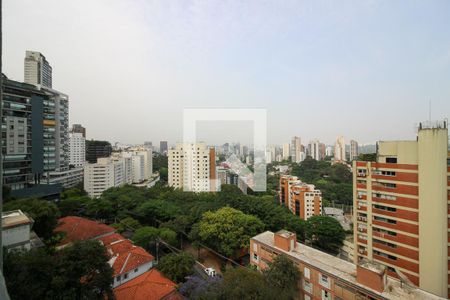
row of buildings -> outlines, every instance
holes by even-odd
[[[434,295],[445,298],[450,297],[450,156],[448,140],[448,122],[421,123],[418,128],[417,139],[413,141],[381,141],[377,143],[376,161],[353,161],[353,242],[346,240],[352,263],[346,262],[303,245],[297,244],[292,234],[283,232],[275,234],[267,232],[252,239],[251,254],[252,263],[263,269],[274,254],[284,252],[298,264],[303,271],[302,286],[305,300],[320,297],[324,299],[353,299],[360,294],[377,299],[407,298],[416,299],[429,299]],[[301,218],[306,219],[312,215],[320,215],[320,191],[315,190],[314,186],[303,183],[294,176],[283,175],[280,180],[280,202]],[[401,282],[408,287],[407,292],[399,288]],[[429,293],[418,292],[417,287]],[[307,274],[311,274],[311,278],[306,278]],[[324,282],[323,275],[328,279]]]

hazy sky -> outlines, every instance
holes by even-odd
[[[135,143],[151,140],[156,144],[163,138],[171,143],[182,139],[182,108],[266,108],[268,116],[268,142],[273,143],[288,142],[293,135],[300,135],[304,144],[313,137],[332,144],[337,134],[363,143],[384,139],[414,139],[414,123],[427,119],[430,98],[432,102],[432,119],[442,119],[450,115],[450,1],[278,1],[216,1],[210,0],[188,1],[162,0],[156,1],[92,0],[88,1],[40,0],[3,0],[4,26],[3,30],[4,72],[10,79],[23,80],[23,59],[27,49],[43,52],[53,68],[53,87],[70,95],[70,123],[82,123],[87,129],[88,138]],[[201,134],[218,142],[223,133],[214,134],[215,125]],[[235,135],[251,130],[232,130]]]

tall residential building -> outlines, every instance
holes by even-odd
[[[140,183],[146,180],[151,179],[153,172],[152,154],[152,150],[148,148],[142,147],[137,147],[128,149],[121,154],[122,157],[130,157],[132,165],[132,183]]]
[[[86,161],[90,163],[96,163],[98,158],[102,158],[111,156],[112,151],[112,147],[110,143],[106,141],[88,140],[87,139],[85,143],[86,147]]]
[[[85,148],[85,138],[81,132],[73,132],[73,131],[69,133],[70,147],[70,165],[77,167],[83,167],[85,164],[86,149]]]
[[[332,157],[334,153],[333,152],[333,147],[331,146],[326,146],[325,153],[326,156],[331,157]]]
[[[106,190],[112,187],[118,187],[131,182],[131,177],[130,173],[131,167],[131,158],[115,157],[108,157],[104,158],[98,158],[96,163],[92,164],[86,164],[84,168],[84,189],[88,194],[91,197],[95,198],[100,196]]]
[[[45,87],[52,88],[52,68],[44,56],[40,52],[32,51],[26,51],[24,62],[24,82],[35,85],[40,85]]]
[[[298,284],[298,294],[294,295],[294,299],[302,299],[309,300],[314,299],[331,300],[335,299],[358,300],[417,299],[442,299],[434,295],[413,286],[408,286],[394,278],[387,276],[385,266],[368,262],[362,262],[357,265],[297,242],[296,234],[285,230],[281,230],[275,233],[267,231],[250,239],[250,263],[258,270],[262,271],[267,269],[276,256],[283,255],[293,262],[300,272]]]
[[[81,133],[84,138],[86,138],[86,128],[84,127],[80,124],[73,124],[72,127],[71,132],[74,133]]]
[[[350,161],[356,160],[358,157],[359,153],[358,148],[358,144],[355,140],[351,140],[350,143],[350,155],[349,157]]]
[[[322,215],[322,200],[321,191],[316,189],[314,185],[304,183],[295,176],[285,175],[281,175],[280,180],[280,203],[289,208],[292,213],[300,217],[301,219],[306,220],[310,217],[316,215]]]
[[[288,143],[284,143],[283,145],[282,152],[282,156],[283,160],[288,160],[290,156],[290,144]]]
[[[162,154],[166,154],[167,156],[168,150],[168,145],[167,141],[160,141],[160,151],[158,151]]]
[[[316,160],[321,160],[320,151],[320,144],[319,140],[313,140],[309,142],[308,147],[308,152],[311,157]]]
[[[217,183],[215,156],[215,152],[214,148],[208,148],[204,143],[186,144],[178,143],[174,149],[170,149],[168,153],[168,185],[187,191],[201,192],[210,191],[215,191]]]
[[[291,147],[291,152],[292,162],[299,163],[302,161],[302,149],[301,141],[300,137],[295,136],[292,138]]]
[[[319,146],[319,159],[321,160],[325,159],[326,155],[326,145],[324,143],[320,143]]]
[[[334,150],[334,161],[339,162],[345,162],[346,160],[345,142],[343,136],[338,136],[335,143]]]
[[[442,297],[450,297],[450,255],[450,249],[448,235],[450,231],[450,196],[450,162],[448,148],[448,122],[431,124],[419,124],[417,139],[412,141],[379,141],[376,162],[353,162],[353,175],[355,263],[365,259],[386,265],[388,274],[397,277],[405,277],[422,289]]]

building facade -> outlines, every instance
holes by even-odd
[[[300,271],[299,290],[296,298],[308,300],[314,299],[331,300],[344,299],[348,300],[371,299],[383,300],[392,299],[442,299],[413,286],[406,286],[396,279],[387,276],[385,267],[380,265],[366,262],[356,265],[297,242],[295,233],[282,230],[275,233],[267,231],[250,239],[250,263],[261,271],[267,269],[276,256],[284,255],[294,263]]]
[[[346,160],[345,141],[343,137],[344,136],[338,136],[335,143],[334,150],[334,161],[337,162],[345,162]]]
[[[70,155],[70,165],[77,167],[83,167],[85,164],[86,149],[85,144],[85,138],[82,133],[78,132],[73,132],[69,133]]]
[[[174,149],[170,149],[168,153],[168,185],[187,191],[201,192],[210,191],[216,191],[217,183],[215,156],[215,149],[206,147],[205,143],[187,144],[178,143]]]
[[[322,200],[321,191],[316,189],[314,185],[301,182],[296,176],[284,175],[280,175],[280,203],[288,208],[294,214],[300,217],[301,219],[306,220],[312,216],[322,214]]]
[[[98,158],[102,158],[111,156],[112,151],[112,147],[110,143],[106,141],[88,140],[85,141],[86,153],[86,161],[89,163],[96,163]]]
[[[417,140],[409,141],[378,142],[377,162],[353,162],[354,230],[355,254],[355,263],[363,259],[385,264],[389,275],[407,279],[422,289],[443,297],[450,296],[450,280],[448,275],[450,264],[450,249],[448,245],[450,206],[449,178],[450,174],[448,144],[448,124],[444,122],[432,124],[423,124],[419,126]]]
[[[112,187],[118,187],[131,182],[130,170],[131,160],[126,158],[118,158],[109,157],[105,158],[98,158],[97,163],[84,165],[84,188],[90,197],[97,198],[106,190]]]
[[[349,157],[350,161],[357,160],[359,153],[358,145],[357,141],[353,140],[351,140],[350,143],[350,148]]]
[[[72,133],[81,133],[84,138],[86,139],[86,128],[84,127],[80,124],[73,124],[71,130]]]
[[[35,86],[40,85],[45,87],[52,88],[52,68],[44,56],[40,52],[32,51],[26,51],[24,62],[24,82]]]
[[[167,141],[160,141],[160,153],[162,154],[166,154],[167,156],[168,150],[168,145]]]
[[[292,162],[299,163],[303,160],[302,153],[302,148],[301,141],[300,137],[295,136],[292,139],[290,153]]]
[[[316,160],[320,160],[324,158],[321,155],[321,142],[320,144],[319,140],[312,140],[314,141],[310,141],[308,145],[308,153],[312,158]]]

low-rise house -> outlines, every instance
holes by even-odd
[[[60,232],[64,234],[64,237],[60,243],[59,248],[65,247],[71,244],[76,241],[82,241],[96,239],[110,235],[115,233],[115,229],[112,227],[102,223],[90,220],[85,218],[74,216],[67,216],[59,219],[59,223],[54,232]]]
[[[114,278],[113,287],[116,287],[129,281],[137,277],[150,270],[154,264],[154,257],[141,247],[133,245],[133,243],[119,234],[115,233],[98,239],[107,249],[110,258],[109,263],[114,271],[113,276]]]
[[[35,221],[20,210],[13,210],[15,211],[2,212],[2,240],[3,246],[8,250],[16,249],[29,250],[32,248],[43,246],[42,242],[32,230],[32,226]]]
[[[165,277],[155,269],[153,269],[114,289],[115,300],[180,300],[184,298],[177,292],[175,283]]]

